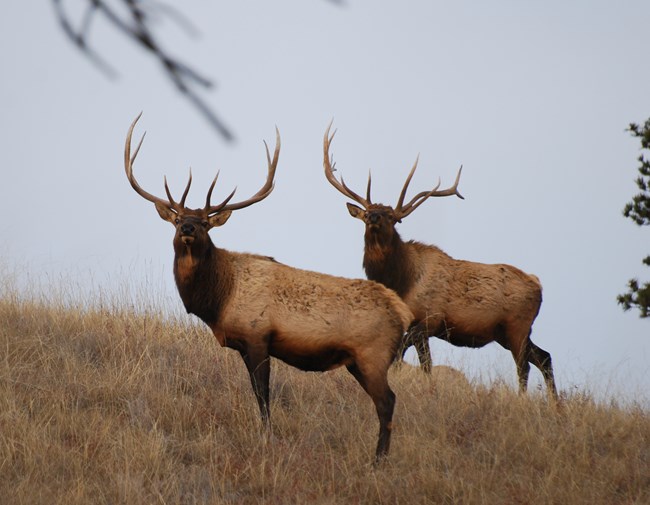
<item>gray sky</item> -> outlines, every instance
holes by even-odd
[[[369,168],[373,174],[373,200],[392,205],[418,152],[421,160],[410,194],[432,187],[438,177],[450,185],[459,166],[464,165],[460,189],[466,200],[447,198],[428,201],[398,227],[403,238],[436,244],[454,257],[488,263],[510,263],[541,278],[545,300],[533,330],[533,340],[552,354],[560,389],[579,388],[647,403],[650,384],[650,322],[621,311],[615,300],[630,277],[649,278],[641,259],[650,253],[650,232],[622,217],[621,208],[634,195],[640,143],[624,131],[630,122],[643,122],[650,114],[650,67],[647,63],[647,34],[650,3],[644,0],[622,2],[586,1],[401,2],[349,0],[341,7],[323,0],[183,1],[183,11],[201,33],[194,39],[162,17],[156,32],[167,50],[216,81],[216,90],[202,95],[237,136],[236,143],[226,144],[168,83],[156,62],[102,21],[94,25],[90,43],[119,72],[119,79],[109,81],[70,44],[58,27],[50,2],[10,2],[0,17],[2,169],[3,173],[0,259],[22,276],[55,284],[67,278],[73,292],[91,287],[109,292],[144,286],[142,292],[166,293],[180,307],[171,272],[173,230],[126,182],[122,160],[125,135],[132,118],[144,110],[137,132],[149,132],[134,170],[144,188],[162,197],[165,173],[176,196],[183,190],[190,164],[195,178],[189,205],[202,206],[210,179],[221,169],[215,200],[238,187],[238,197],[247,198],[263,184],[266,167],[263,138],[273,147],[275,124],[280,129],[283,144],[274,193],[263,202],[235,213],[225,226],[210,232],[218,247],[272,255],[288,265],[349,277],[362,277],[363,224],[348,215],[345,198],[327,183],[322,172],[322,135],[331,118],[338,132],[331,151],[347,183],[362,192]],[[502,379],[515,385],[515,366],[509,353],[495,344],[481,350],[456,349],[440,340],[431,340],[435,363],[450,363],[483,380]],[[540,385],[541,375],[533,369],[530,388]],[[64,2],[74,14],[81,2]]]

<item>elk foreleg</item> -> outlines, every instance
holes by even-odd
[[[426,373],[430,373],[432,368],[432,360],[428,341],[429,335],[425,327],[420,323],[413,323],[402,340],[400,351],[402,360],[407,349],[411,344],[415,347],[418,357],[419,362],[421,367]]]
[[[427,373],[431,373],[432,365],[432,360],[429,346],[428,337],[424,334],[420,334],[418,339],[416,339],[415,343],[415,347],[422,370]]]
[[[375,465],[385,457],[389,450],[392,427],[392,419],[395,402],[395,395],[388,385],[387,376],[388,365],[385,367],[378,367],[376,363],[374,366],[362,367],[355,363],[347,367],[348,370],[355,378],[372,399],[375,405],[380,424],[378,440],[375,457]]]
[[[257,400],[260,412],[261,418],[265,428],[270,429],[270,414],[269,391],[270,367],[270,359],[268,349],[264,346],[249,346],[244,349],[239,350],[248,370],[254,394]]]

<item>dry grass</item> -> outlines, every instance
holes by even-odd
[[[115,303],[81,308],[36,296],[22,297],[7,289],[0,299],[0,497],[11,504],[151,504],[290,503],[337,504],[391,503],[583,504],[650,503],[650,416],[640,408],[599,405],[584,393],[565,396],[557,409],[538,393],[522,398],[507,387],[470,385],[458,374],[442,369],[431,379],[407,365],[391,371],[390,380],[398,399],[391,453],[379,469],[370,466],[379,427],[371,402],[345,370],[321,374],[302,373],[275,361],[272,372],[273,437],[263,437],[256,407],[244,367],[236,353],[219,347],[204,327],[184,317],[164,317],[152,310],[134,312]]]

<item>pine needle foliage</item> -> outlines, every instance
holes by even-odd
[[[640,164],[638,168],[639,174],[635,182],[640,192],[633,197],[632,201],[627,203],[623,210],[623,215],[632,220],[639,226],[645,226],[650,225],[650,161],[646,155],[650,148],[650,119],[647,119],[644,125],[630,124],[627,130],[635,137],[640,139],[642,152],[638,158]],[[645,318],[650,316],[650,283],[640,283],[636,278],[628,281],[628,291],[617,296],[617,301],[626,311],[636,307],[639,311],[640,317]],[[650,255],[641,260],[646,266],[650,266]]]

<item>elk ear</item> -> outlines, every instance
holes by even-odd
[[[159,203],[155,203],[156,209],[160,217],[164,220],[169,222],[173,224],[176,217],[176,213],[175,213],[169,208]]]
[[[226,211],[218,212],[217,214],[208,217],[208,221],[211,227],[215,227],[222,226],[228,220],[232,213],[232,211],[228,210]]]
[[[365,212],[363,209],[356,205],[350,203],[346,203],[349,212],[351,216],[359,219],[363,220]]]

